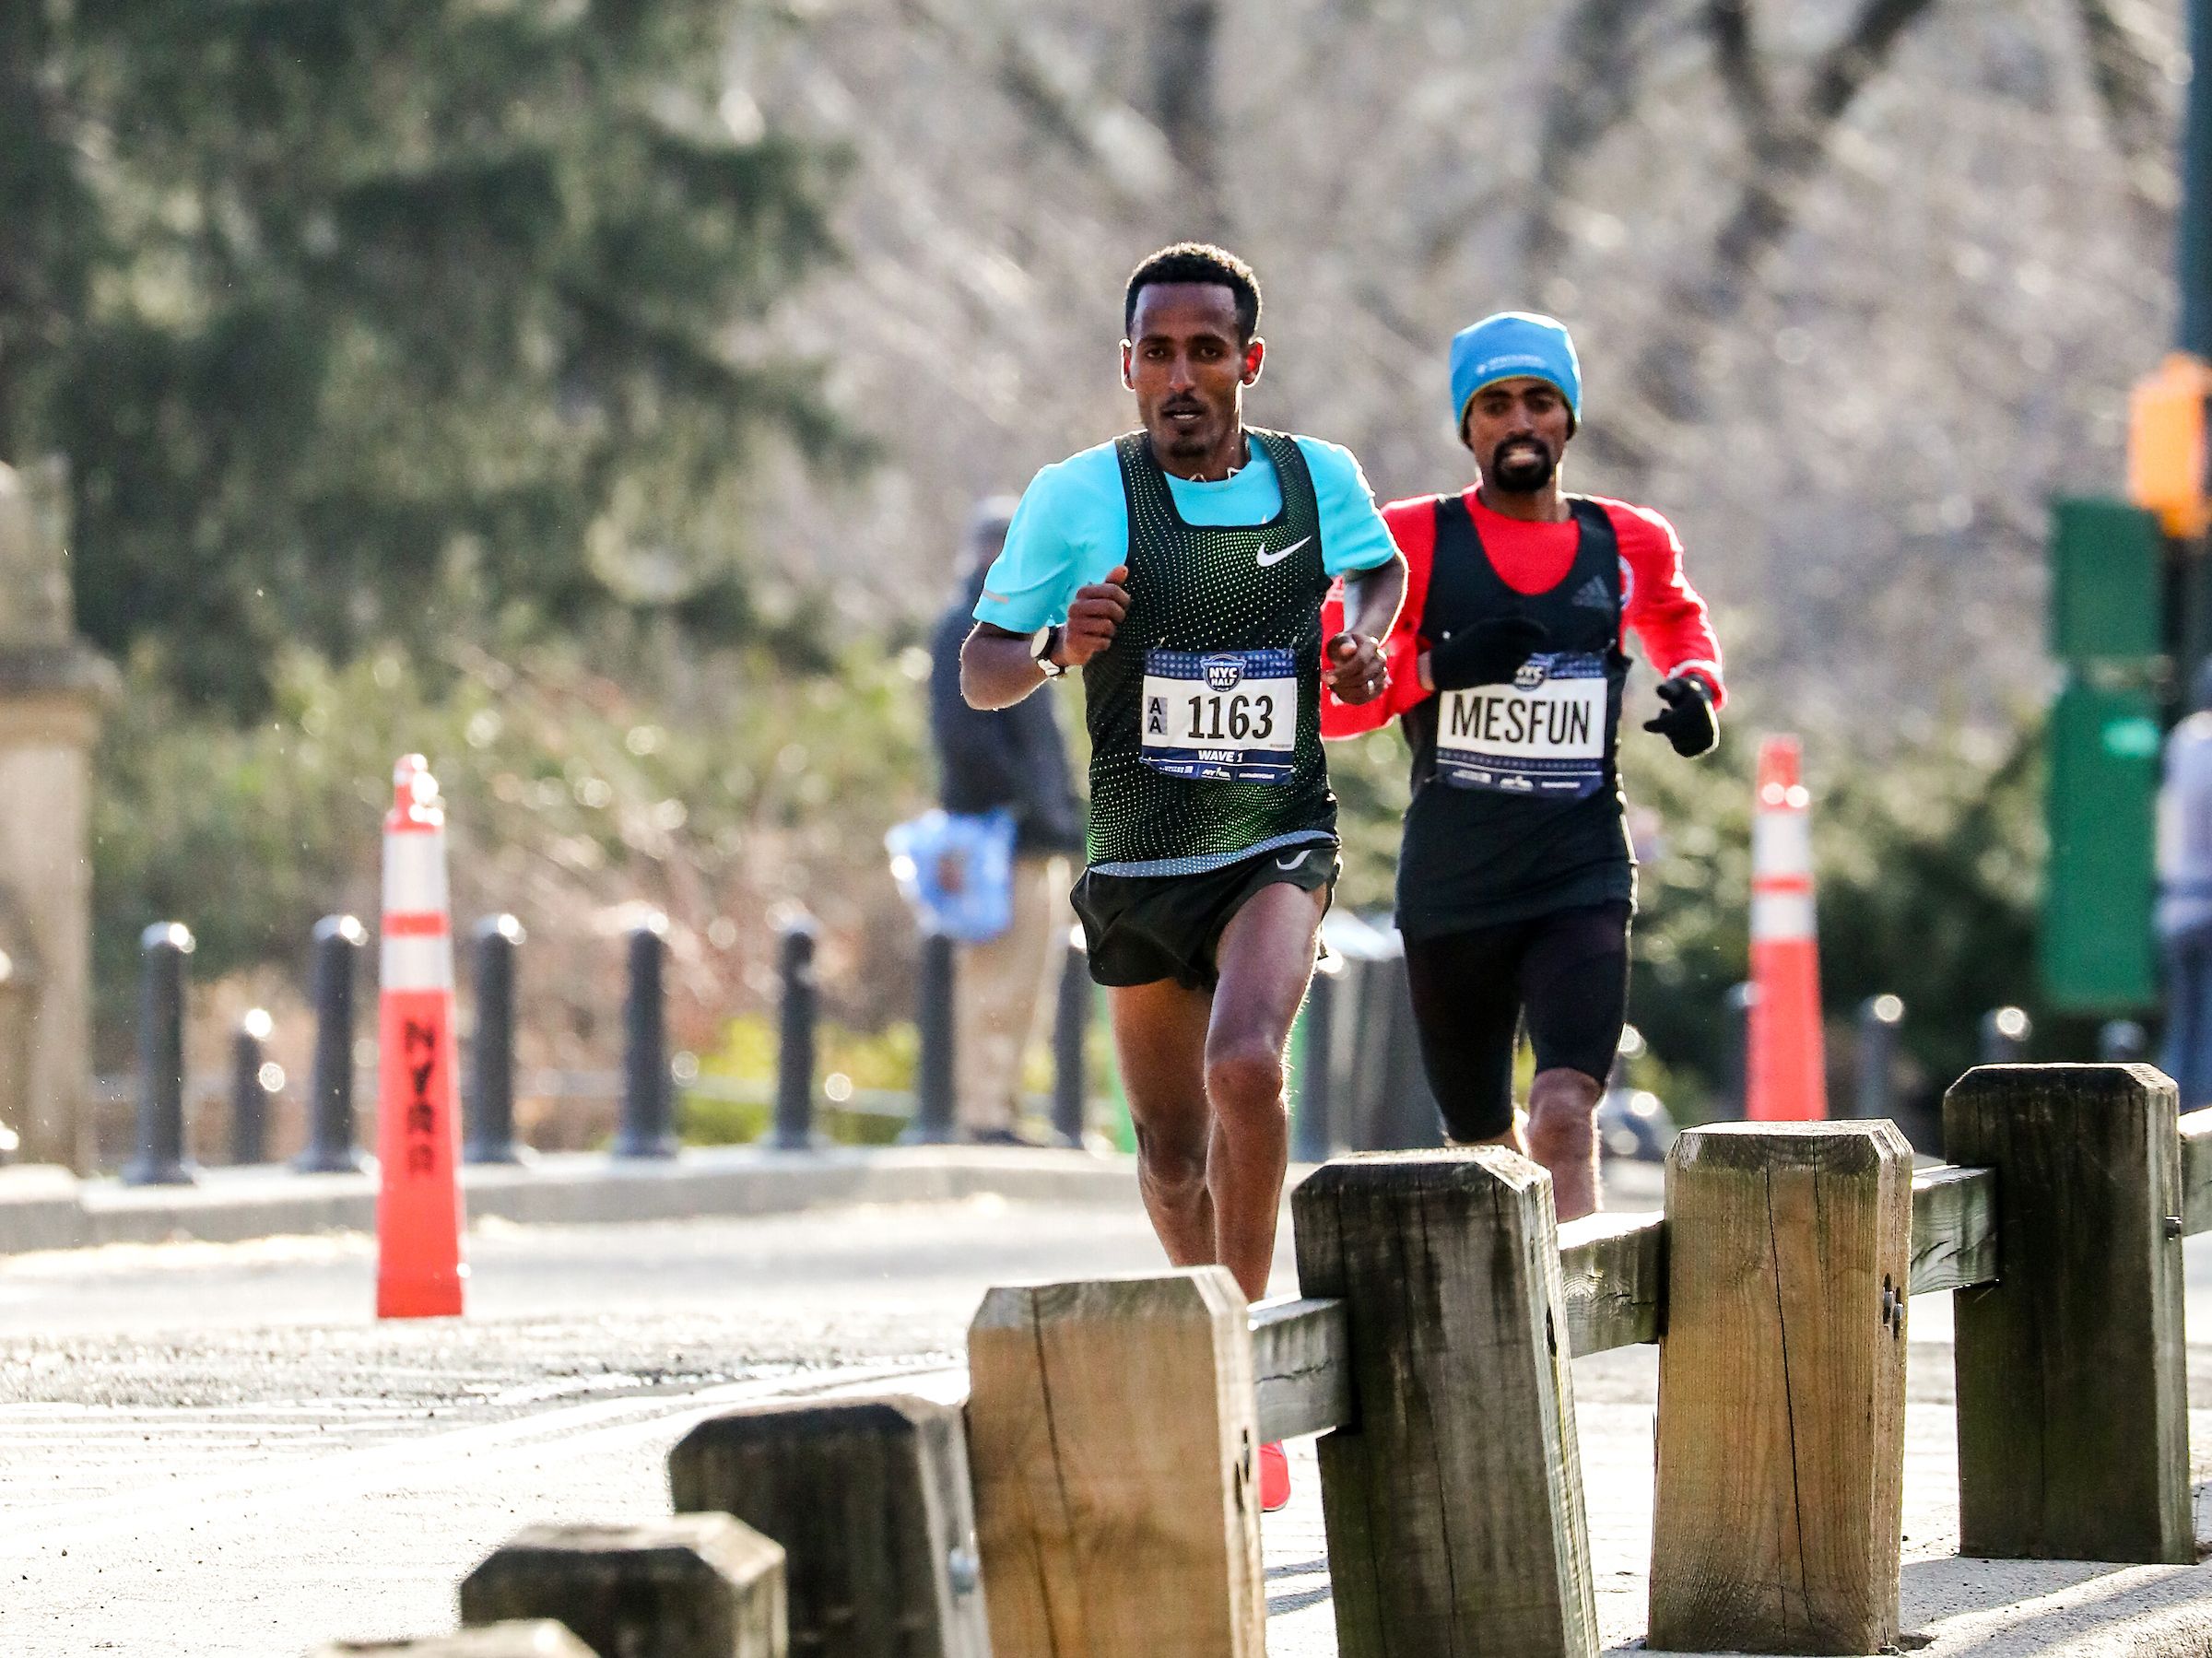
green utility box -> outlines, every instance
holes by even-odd
[[[2098,686],[2076,680],[2063,689],[2050,715],[2047,814],[2050,847],[2040,940],[2041,974],[2051,1002],[2068,1011],[2101,1015],[2137,1011],[2156,999],[2157,975],[2153,934],[2155,817],[2162,738],[2158,700],[2147,686]]]
[[[2157,658],[2165,646],[2160,636],[2162,540],[2154,516],[2125,501],[2088,498],[2061,498],[2053,502],[2051,550],[2050,642],[2053,655],[2067,663],[2119,659],[2138,662]]]

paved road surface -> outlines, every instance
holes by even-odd
[[[759,1219],[599,1228],[497,1228],[473,1235],[469,1318],[380,1325],[369,1317],[374,1262],[368,1239],[344,1235],[236,1245],[128,1246],[0,1261],[0,1546],[18,1580],[0,1599],[0,1650],[15,1658],[67,1653],[292,1655],[330,1636],[396,1635],[450,1627],[454,1581],[492,1545],[526,1521],[665,1512],[665,1451],[689,1423],[715,1407],[869,1368],[887,1376],[950,1364],[982,1290],[994,1281],[1147,1270],[1160,1260],[1141,1217],[1116,1206],[1053,1210],[982,1201]]]
[[[394,1636],[451,1627],[454,1582],[491,1546],[524,1523],[665,1512],[665,1451],[700,1416],[749,1397],[870,1379],[918,1382],[954,1360],[979,1294],[992,1282],[1151,1269],[1159,1260],[1141,1217],[1115,1206],[1054,1210],[983,1201],[768,1218],[604,1228],[495,1228],[472,1236],[471,1315],[465,1321],[378,1325],[369,1315],[373,1262],[368,1240],[349,1235],[236,1245],[135,1246],[0,1261],[0,1549],[16,1580],[0,1598],[0,1651],[18,1658],[92,1652],[288,1658],[332,1636]],[[1609,1630],[1638,1625],[1638,1556],[1648,1549],[1650,1349],[1578,1364],[1578,1408],[1591,1465],[1593,1533]],[[1300,1501],[1267,1525],[1272,1650],[1281,1658],[1334,1652],[1311,1445],[1296,1448]],[[2212,1237],[2192,1242],[2192,1324],[2212,1332]],[[1942,1404],[1948,1365],[1936,1347],[1916,1355],[1914,1398]],[[1947,1338],[1947,1298],[1926,1298],[1912,1311],[1916,1343]],[[1277,1288],[1291,1285],[1286,1246]]]

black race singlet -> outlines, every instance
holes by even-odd
[[[1485,619],[1518,614],[1544,625],[1550,638],[1512,683],[1437,692],[1408,711],[1402,722],[1412,750],[1413,797],[1406,814],[1397,881],[1398,923],[1407,936],[1423,937],[1509,923],[1569,908],[1633,900],[1634,877],[1616,758],[1628,659],[1620,649],[1622,596],[1618,541],[1606,510],[1586,499],[1568,498],[1579,532],[1576,554],[1563,579],[1546,592],[1524,595],[1506,584],[1487,556],[1463,497],[1438,500],[1435,554],[1421,631],[1433,641]]]

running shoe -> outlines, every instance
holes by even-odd
[[[1287,1456],[1281,1442],[1262,1444],[1258,1452],[1258,1480],[1261,1509],[1271,1513],[1285,1508],[1290,1500],[1290,1480]]]

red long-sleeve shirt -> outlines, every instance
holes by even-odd
[[[1711,688],[1716,709],[1725,702],[1721,651],[1704,602],[1686,578],[1680,540],[1666,519],[1653,509],[1593,496],[1613,524],[1620,552],[1623,638],[1631,630],[1661,678],[1693,673]],[[1324,737],[1347,737],[1379,728],[1432,694],[1420,687],[1417,660],[1430,644],[1422,628],[1434,551],[1437,495],[1392,501],[1382,512],[1408,565],[1406,599],[1384,649],[1392,680],[1383,697],[1364,705],[1344,705],[1324,689],[1321,714]],[[1539,594],[1561,582],[1574,560],[1580,527],[1573,522],[1533,523],[1503,516],[1484,506],[1472,487],[1464,495],[1485,553],[1500,579],[1517,593]],[[1343,627],[1341,601],[1333,595],[1324,617],[1323,638],[1331,637]]]

